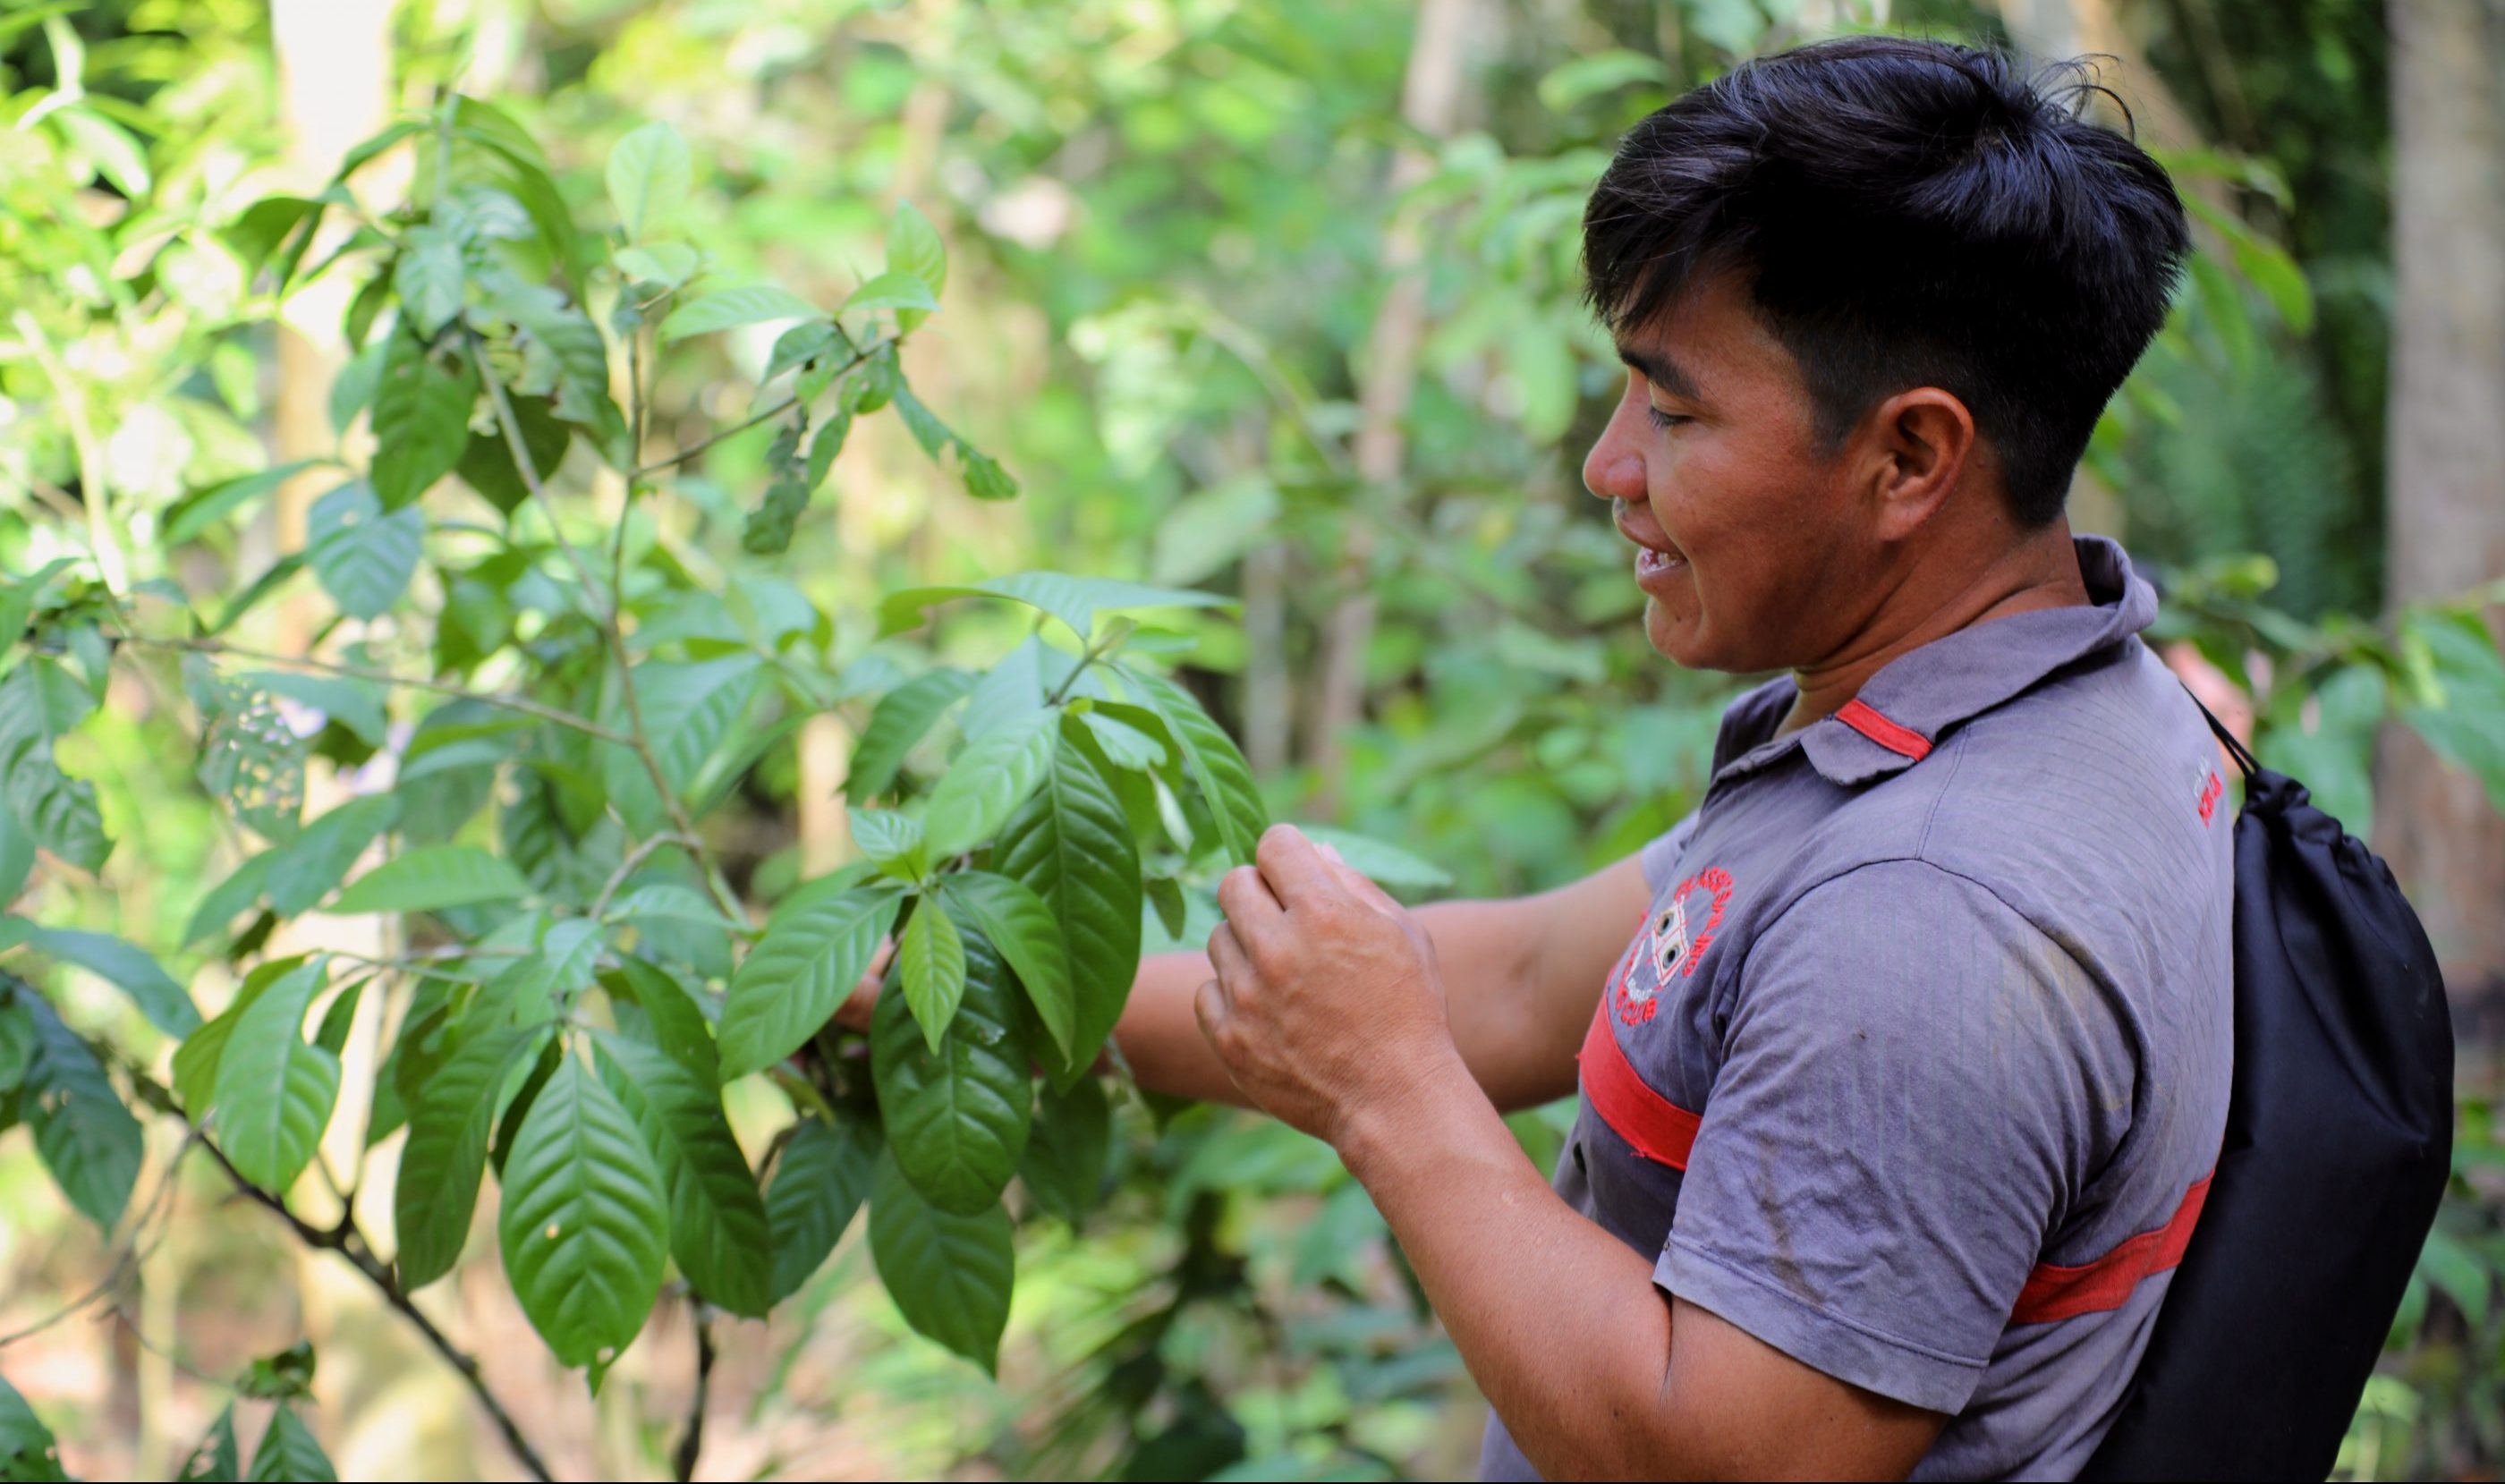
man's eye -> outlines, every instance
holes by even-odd
[[[1668,412],[1655,406],[1647,405],[1647,417],[1657,429],[1667,430],[1675,426],[1686,423],[1693,420],[1685,415]]]

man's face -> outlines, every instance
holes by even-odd
[[[1615,502],[1617,525],[1638,547],[1634,579],[1646,595],[1646,634],[1655,650],[1684,667],[1736,671],[1773,670],[1810,664],[1831,654],[1849,638],[1864,607],[1869,543],[1858,527],[1867,512],[1844,484],[1849,459],[1818,436],[1812,398],[1795,360],[1750,311],[1727,278],[1709,281],[1684,294],[1668,317],[1619,343],[1631,369],[1625,393],[1584,464],[1583,480],[1595,495]]]

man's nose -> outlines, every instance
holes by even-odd
[[[1617,420],[1613,419],[1588,453],[1583,465],[1582,477],[1588,492],[1603,500],[1639,502],[1644,498],[1646,489],[1643,464],[1640,454],[1617,438]]]

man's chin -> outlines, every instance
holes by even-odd
[[[1648,643],[1660,654],[1681,668],[1696,670],[1724,670],[1732,667],[1719,661],[1699,615],[1671,615],[1658,598],[1647,598],[1644,614],[1644,625]]]

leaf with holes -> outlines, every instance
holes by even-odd
[[[698,1293],[730,1313],[762,1318],[771,1304],[771,1250],[767,1217],[752,1172],[726,1120],[718,1088],[684,1062],[653,1045],[623,1036],[597,1036],[593,1042],[602,1080],[632,1115],[655,1160],[667,1198],[671,1254]]]
[[[1047,708],[999,725],[963,748],[932,795],[923,820],[931,858],[943,861],[987,842],[1040,783],[1052,755],[1058,712]]]
[[[1070,736],[1067,723],[1045,780],[1026,805],[1004,826],[994,848],[994,866],[1002,875],[1023,883],[1044,905],[1057,928],[1067,971],[1072,1010],[1067,1053],[1054,1080],[1065,1087],[1087,1071],[1119,1015],[1139,968],[1142,925],[1141,861],[1125,809],[1108,780]]]
[[[877,1124],[864,1118],[832,1125],[819,1118],[802,1119],[782,1151],[764,1198],[773,1254],[771,1298],[777,1302],[798,1290],[825,1261],[869,1192],[882,1144]]]
[[[372,493],[383,511],[397,511],[412,503],[458,463],[469,439],[469,418],[481,389],[476,366],[466,355],[433,352],[411,335],[400,334],[389,341],[374,393],[370,420],[376,447],[370,463]],[[449,285],[452,313],[458,313],[458,278]]]
[[[0,1377],[0,1479],[38,1481],[68,1479],[57,1459],[55,1437],[13,1386]]]
[[[512,1074],[541,1039],[540,1034],[509,1025],[491,1025],[472,1032],[425,1080],[421,1095],[409,1113],[409,1135],[398,1169],[394,1204],[399,1280],[404,1290],[415,1290],[451,1271],[468,1238],[486,1163],[491,1129],[512,1080]]]
[[[853,755],[845,786],[845,797],[856,807],[888,791],[908,753],[949,707],[971,692],[979,682],[971,672],[955,668],[937,668],[890,690],[878,702]]]
[[[416,509],[398,510],[386,514],[374,489],[363,481],[351,481],[316,501],[307,517],[307,557],[320,583],[344,615],[365,620],[379,617],[395,606],[415,571],[423,551],[425,519]]]
[[[915,1330],[994,1373],[1014,1282],[1014,1253],[1009,1216],[996,1203],[973,1215],[955,1215],[924,1200],[892,1157],[880,1160],[871,1195],[869,1224],[873,1262],[897,1308]]]
[[[237,1171],[251,1182],[272,1191],[285,1193],[310,1161],[335,1103],[341,1073],[337,1056],[304,1041],[301,1031],[307,1008],[327,978],[318,962],[309,973],[293,973],[275,982],[235,1019],[220,1059],[215,1083],[218,1144]]]
[[[897,915],[900,898],[893,882],[875,882],[809,902],[787,914],[779,913],[729,982],[717,1035],[723,1078],[726,1080],[767,1067],[794,1050],[826,1024],[856,986]]]
[[[277,841],[292,838],[297,830],[304,796],[304,767],[310,745],[296,733],[267,691],[223,680],[203,666],[189,676],[209,719],[200,746],[198,777],[211,794],[224,799],[231,812],[264,836]]]
[[[511,864],[473,845],[433,845],[406,851],[371,869],[349,885],[330,906],[330,912],[340,915],[383,911],[431,911],[447,907],[514,901],[528,894],[530,887]]]
[[[669,1231],[666,1191],[630,1113],[576,1057],[568,1056],[537,1099],[515,1139],[505,1174],[499,1235],[505,1266],[524,1312],[563,1364],[605,1366],[637,1336],[660,1290]]]
[[[1028,1017],[1001,955],[979,936],[965,940],[966,991],[945,1035],[933,1050],[902,993],[882,993],[873,1013],[870,1037],[874,1084],[892,1155],[925,1197],[943,1210],[970,1215],[995,1202],[1014,1173],[1028,1138],[1032,1114]],[[901,989],[892,973],[889,989]]]
[[[120,1098],[92,1050],[63,1024],[45,1002],[21,991],[16,999],[32,1017],[32,1043],[19,1093],[19,1113],[32,1132],[38,1152],[71,1205],[109,1233],[125,1208],[138,1175],[143,1152],[142,1129]]]
[[[935,1052],[957,1011],[966,987],[967,965],[965,945],[955,923],[934,899],[925,898],[914,911],[896,952],[900,985],[905,1002],[924,1034],[929,1049]]]

